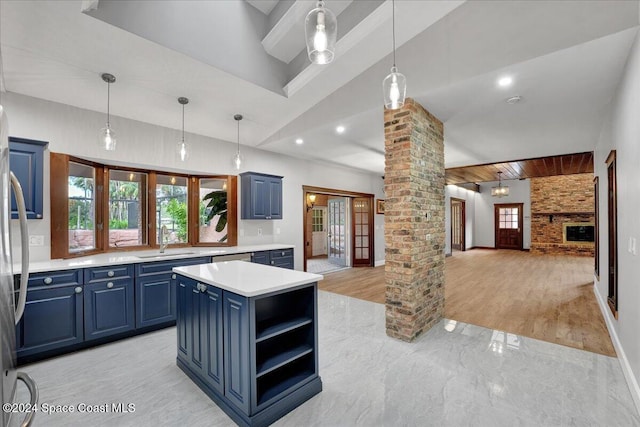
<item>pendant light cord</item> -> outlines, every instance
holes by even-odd
[[[112,83],[108,82],[108,94],[107,113],[107,128],[111,127],[110,126],[110,84]]]
[[[237,120],[237,152],[239,155],[240,151],[239,135],[240,121],[240,120]]]
[[[393,66],[396,67],[396,54],[395,29],[395,0],[392,0],[392,30],[393,50]]]
[[[184,144],[184,131],[185,125],[184,127],[185,121],[185,104],[182,104],[182,141]]]

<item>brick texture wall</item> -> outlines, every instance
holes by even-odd
[[[407,99],[402,109],[384,111],[385,142],[385,237],[386,327],[388,335],[406,341],[411,341],[434,325],[442,318],[444,305],[444,244],[445,240],[444,201],[444,161],[443,124],[412,99]]]
[[[563,243],[563,223],[589,222],[593,223],[595,219],[594,204],[593,174],[575,174],[531,179],[531,253],[582,256],[594,256],[594,244],[574,243]]]

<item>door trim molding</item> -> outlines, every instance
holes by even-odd
[[[309,239],[306,226],[308,213],[307,208],[307,196],[309,193],[320,194],[331,196],[337,196],[355,198],[369,198],[371,202],[370,205],[372,208],[370,211],[369,222],[371,241],[370,249],[371,253],[375,254],[374,245],[375,241],[374,228],[374,219],[373,208],[375,199],[375,195],[371,193],[365,193],[321,187],[302,185],[302,213],[303,242],[302,246],[303,260],[303,271],[307,271],[307,261],[306,246]],[[374,257],[372,254],[371,259],[371,266],[373,266],[375,261]],[[351,229],[352,236],[354,231],[354,225],[352,220]],[[351,251],[352,260],[352,267],[353,265],[353,261],[354,251]]]

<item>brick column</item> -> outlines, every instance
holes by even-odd
[[[386,332],[389,336],[409,342],[428,330],[442,318],[444,310],[444,266],[445,220],[443,124],[414,100],[407,98],[402,109],[384,111],[385,142],[385,225]]]

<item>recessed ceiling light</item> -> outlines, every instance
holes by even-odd
[[[341,125],[336,127],[336,131],[338,134],[342,134],[345,130],[345,127]]]
[[[506,100],[507,103],[510,104],[515,104],[519,102],[523,99],[522,96],[514,96],[507,99]]]
[[[302,138],[297,138],[295,141],[295,143],[299,145],[303,144],[303,142],[304,142]]]
[[[512,77],[508,76],[504,76],[498,80],[498,85],[501,87],[506,87],[510,86],[513,82],[513,81]]]

